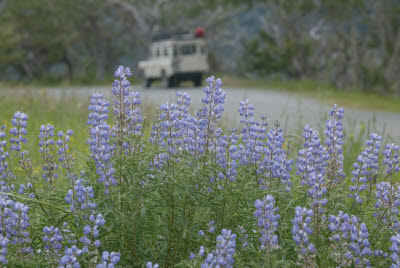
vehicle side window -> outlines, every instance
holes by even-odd
[[[160,50],[161,49],[157,48],[156,53],[156,57],[159,57],[160,55]]]
[[[182,45],[180,48],[180,53],[183,55],[188,55],[195,54],[196,52],[196,46],[194,44],[191,44],[187,45]]]
[[[178,50],[176,46],[174,46],[173,51],[173,55],[176,56],[178,55]]]
[[[168,48],[166,46],[164,49],[164,56],[168,56],[169,54]]]

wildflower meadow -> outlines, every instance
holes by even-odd
[[[35,131],[40,141],[34,147],[37,152],[28,152],[27,127],[32,119],[23,111],[16,111],[14,115],[0,130],[0,267],[203,267],[400,267],[400,223],[399,146],[393,143],[384,144],[379,133],[370,133],[359,151],[351,153],[357,155],[349,172],[344,169],[344,146],[346,137],[343,130],[344,109],[334,105],[328,114],[324,132],[317,133],[318,126],[304,126],[302,137],[286,135],[278,122],[268,122],[266,116],[256,117],[253,105],[246,100],[237,104],[241,123],[225,130],[221,126],[221,116],[224,111],[225,93],[222,87],[222,81],[211,76],[206,81],[201,107],[191,107],[189,94],[177,92],[175,103],[162,103],[154,113],[145,117],[154,123],[145,124],[140,94],[133,91],[129,78],[132,74],[130,69],[121,66],[116,70],[111,101],[98,93],[92,94],[87,117],[78,119],[87,122],[87,154],[82,158],[75,157],[84,153],[71,146],[71,139],[76,135],[73,124],[69,129],[58,129],[57,122],[45,122]],[[152,130],[144,129],[149,124]],[[30,159],[34,155],[41,159]]]

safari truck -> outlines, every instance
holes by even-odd
[[[150,87],[152,83],[157,80],[161,81],[163,88],[178,86],[181,81],[192,80],[195,86],[200,86],[204,75],[209,72],[209,68],[206,43],[203,37],[203,30],[199,27],[194,34],[167,34],[155,38],[150,46],[150,57],[148,60],[140,61],[138,66],[144,82],[144,87]]]

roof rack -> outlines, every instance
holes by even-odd
[[[179,31],[177,32],[165,32],[156,34],[152,39],[153,42],[158,41],[160,41],[170,39],[189,39],[198,37],[200,37],[192,33],[185,31]]]

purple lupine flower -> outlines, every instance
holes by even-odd
[[[5,264],[9,263],[8,262],[7,257],[7,247],[10,241],[8,238],[2,235],[0,235],[0,244],[1,248],[0,253],[0,263]]]
[[[375,183],[379,168],[378,159],[380,144],[382,137],[374,133],[370,135],[370,139],[366,141],[366,147],[360,155],[358,156],[356,161],[353,165],[352,177],[351,179],[352,185],[348,187],[350,194],[348,195],[350,198],[354,198],[355,201],[361,204],[364,202],[360,194],[365,190],[369,188],[370,193],[372,188]]]
[[[30,246],[31,239],[29,238],[29,234],[28,229],[30,225],[29,223],[30,219],[28,215],[29,207],[29,206],[23,204],[18,202],[14,202],[13,208],[14,212],[18,215],[17,222],[16,230],[17,232],[16,236],[12,237],[11,244],[15,245],[19,245],[19,249],[20,247],[21,253],[25,254],[32,253],[33,251]]]
[[[384,157],[384,159],[382,163],[387,166],[387,174],[388,174],[392,175],[395,171],[396,173],[400,172],[399,159],[399,146],[393,143],[385,145],[385,149],[382,153]]]
[[[158,124],[159,129],[157,142],[159,146],[166,149],[166,153],[162,153],[161,158],[166,160],[171,159],[176,160],[178,159],[174,159],[179,149],[182,144],[181,133],[179,125],[179,113],[177,104],[171,104],[167,102],[160,105],[159,126]]]
[[[138,107],[141,103],[140,97],[140,93],[131,91],[127,97],[125,103],[127,110],[126,112],[127,116],[127,133],[128,137],[137,136],[142,136],[142,126],[143,120],[140,108]],[[122,146],[126,149],[125,152],[126,155],[132,155],[133,153],[141,151],[143,146],[140,142],[127,141]]]
[[[239,226],[240,233],[239,238],[239,242],[241,242],[242,246],[242,248],[246,248],[249,245],[247,240],[248,238],[248,234],[246,234],[246,230],[243,226]]]
[[[370,243],[368,240],[369,235],[367,227],[365,223],[361,223],[357,217],[353,216],[352,215],[351,220],[352,225],[350,227],[350,239],[351,243],[349,245],[350,250],[352,250],[355,256],[354,263],[360,265],[366,265],[367,267],[371,267],[371,262],[366,258],[373,253],[370,247]]]
[[[31,159],[27,157],[28,151],[24,150],[22,145],[27,143],[29,141],[24,137],[28,134],[26,129],[27,125],[28,116],[24,113],[17,111],[14,115],[12,121],[13,126],[10,130],[9,133],[12,135],[10,139],[11,146],[9,151],[14,151],[17,158],[19,158],[19,164],[23,170],[27,173],[31,183],[33,184],[33,170],[32,163]]]
[[[96,268],[114,268],[120,260],[121,253],[111,252],[110,254],[108,251],[104,251],[102,254],[101,261],[102,261],[101,263],[96,265]]]
[[[352,263],[365,265],[370,268],[370,262],[366,257],[372,255],[372,251],[370,248],[370,244],[368,240],[369,233],[365,223],[361,223],[357,217],[346,214],[341,211],[337,216],[332,215],[328,218],[329,222],[329,230],[332,234],[329,238],[333,247],[333,256],[338,264],[341,266],[347,266],[352,264]]]
[[[204,146],[205,142],[204,138],[205,136],[203,132],[201,132],[205,129],[205,124],[204,120],[202,121],[197,117],[189,114],[187,118],[188,125],[187,126],[187,130],[184,135],[185,147],[188,152],[192,155],[195,156],[200,155],[204,153]]]
[[[30,183],[28,183],[26,187],[25,184],[22,184],[20,185],[18,190],[17,191],[18,194],[27,196],[31,198],[35,198],[35,195],[31,192],[32,188],[32,184]],[[14,190],[15,190],[14,185],[11,185],[13,189]]]
[[[286,186],[286,191],[289,191],[292,184],[290,180],[290,173],[292,169],[293,159],[289,159],[290,151],[283,149],[284,140],[283,135],[283,130],[279,126],[279,122],[276,122],[275,126],[267,133],[267,140],[263,149],[264,158],[260,165],[264,174],[265,172],[270,181],[274,179],[278,179],[282,184]]]
[[[33,251],[30,246],[31,242],[29,231],[30,223],[29,224],[30,219],[28,215],[29,206],[23,204],[19,202],[16,202],[10,199],[6,196],[0,197],[0,230],[3,237],[1,245],[2,249],[0,253],[0,262],[5,263],[7,262],[7,246],[13,245],[17,250],[17,254],[31,254]]]
[[[94,190],[92,186],[86,186],[82,178],[78,179],[73,181],[73,188],[69,189],[65,198],[66,203],[70,204],[69,209],[73,212],[80,211],[84,211],[84,216],[93,211],[98,205],[93,201],[94,197]],[[89,211],[90,212],[86,212],[86,210]]]
[[[120,150],[124,150],[124,153],[129,155],[140,148],[130,142],[124,141],[125,138],[131,135],[139,135],[142,128],[142,122],[143,122],[140,109],[136,106],[141,104],[140,98],[140,93],[131,91],[131,85],[128,79],[132,74],[129,68],[125,68],[120,65],[115,74],[116,79],[113,84],[113,90],[112,88],[113,99],[114,126],[112,130],[118,141]]]
[[[140,92],[130,92],[130,94],[127,99],[126,105],[130,110],[128,113],[128,134],[133,135],[140,135],[141,133],[143,120],[140,108],[135,106],[142,104],[141,103],[140,96]]]
[[[57,135],[59,138],[56,143],[58,147],[59,162],[60,161],[61,162],[61,166],[67,171],[69,177],[73,176],[72,169],[73,166],[75,162],[74,157],[70,152],[69,148],[69,144],[70,138],[73,134],[73,130],[68,130],[65,134],[62,130],[57,133]]]
[[[161,153],[155,157],[152,164],[155,169],[159,170],[169,158],[176,162],[180,161],[181,152],[190,150],[190,139],[188,138],[189,126],[188,118],[189,119],[188,107],[190,104],[191,97],[186,93],[177,92],[177,102],[171,104],[167,102],[160,105],[159,109],[160,113],[157,118],[156,124],[152,128],[151,136],[148,141],[158,145],[166,150],[166,153]]]
[[[313,210],[298,206],[295,209],[295,216],[292,220],[293,226],[292,231],[293,239],[296,244],[296,249],[299,254],[299,260],[303,262],[306,266],[314,264],[314,260],[316,250],[313,244],[309,240],[309,236],[314,233],[311,227],[310,228],[311,222],[311,218],[314,214]]]
[[[179,129],[182,142],[183,145],[181,146],[183,150],[188,152],[190,151],[189,146],[190,146],[189,129],[189,119],[191,116],[189,112],[190,103],[191,97],[188,93],[183,93],[179,91],[176,94],[177,98],[177,102],[179,114],[178,119],[179,119],[177,123],[174,127],[177,129]]]
[[[201,257],[204,257],[205,253],[205,247],[204,246],[200,246],[199,253],[197,254]]]
[[[210,220],[208,224],[207,224],[209,229],[208,230],[209,233],[214,233],[215,231],[215,222],[216,221],[212,220],[211,221]]]
[[[70,206],[70,211],[77,211],[81,208],[77,205],[87,202],[87,204],[83,205],[83,209],[96,207],[96,205],[89,201],[88,202],[88,198],[84,198],[83,196],[89,197],[93,198],[93,190],[85,189],[84,186],[83,179],[79,178],[76,174],[74,174],[72,169],[75,162],[74,157],[70,151],[69,146],[70,137],[74,134],[72,130],[69,130],[65,133],[61,130],[56,134],[59,138],[57,142],[59,159],[63,168],[67,171],[67,175],[71,182],[71,187],[68,191],[65,200]],[[84,193],[88,193],[78,196],[79,192]]]
[[[332,118],[326,121],[325,138],[326,136],[325,143],[327,147],[327,152],[329,156],[328,163],[327,174],[328,180],[328,189],[330,189],[342,181],[346,174],[343,171],[343,162],[344,158],[343,153],[343,124],[341,121],[344,115],[344,108],[338,108],[336,104],[335,104],[329,114]]]
[[[127,130],[127,120],[128,116],[126,113],[128,109],[125,105],[125,100],[130,94],[130,83],[127,78],[132,75],[129,68],[124,68],[123,66],[119,66],[115,74],[116,79],[113,84],[112,92],[113,96],[113,108],[114,120],[115,124],[114,127],[114,131],[118,132],[118,135],[126,134]]]
[[[158,117],[155,124],[152,127],[151,136],[149,139],[150,142],[154,144],[160,143],[162,144],[158,146],[162,146],[166,144],[161,143],[162,139],[160,135],[161,131],[160,120]],[[161,153],[155,156],[154,156],[153,160],[149,165],[153,168],[158,171],[160,171],[164,165],[166,161],[167,154],[165,153]]]
[[[265,121],[265,117],[261,118],[264,120],[261,122],[255,121],[253,117],[254,115],[254,106],[247,101],[241,101],[238,110],[241,116],[240,122],[244,125],[241,131],[242,134],[243,144],[240,144],[239,148],[242,155],[239,162],[241,165],[245,165],[252,164],[257,165],[262,159],[262,153],[264,145],[264,141],[266,137],[266,126],[269,124]]]
[[[128,96],[131,96],[130,83],[128,79],[132,74],[129,68],[124,68],[123,66],[119,66],[115,74],[116,79],[113,84],[112,92],[113,96],[113,104],[114,122],[114,126],[113,130],[116,134],[118,138],[122,143],[122,139],[127,135],[128,127],[128,120],[129,114],[126,113],[129,112],[129,108],[127,107],[126,103],[128,99]]]
[[[241,154],[236,144],[237,144],[239,137],[236,133],[238,129],[228,129],[229,137],[225,135],[220,136],[217,142],[217,146],[216,150],[217,156],[217,163],[221,166],[222,170],[219,174],[219,178],[222,179],[228,178],[231,181],[235,181],[238,173],[236,169],[238,164],[238,159],[240,158]]]
[[[91,95],[91,103],[88,107],[88,108],[90,112],[88,116],[87,126],[88,125],[94,127],[96,127],[102,125],[108,118],[109,109],[110,103],[103,98],[103,94],[97,93],[97,92]]]
[[[318,136],[318,133],[306,125],[304,129],[303,135],[305,142],[303,145],[304,149],[300,150],[296,165],[298,169],[296,174],[301,176],[301,185],[309,187],[308,194],[312,199],[312,206],[317,208],[317,213],[323,213],[324,207],[327,203],[327,199],[322,197],[327,193],[325,178],[325,169],[327,162],[328,156]]]
[[[155,263],[154,265],[152,262],[147,262],[146,264],[146,268],[158,268],[159,266],[159,265]]]
[[[98,248],[101,244],[101,242],[97,239],[99,236],[99,232],[98,228],[104,225],[105,221],[102,215],[102,214],[93,215],[93,214],[89,216],[90,225],[86,225],[83,229],[84,233],[84,236],[80,238],[80,240],[85,246]]]
[[[261,237],[258,239],[261,243],[261,249],[263,250],[265,249],[269,254],[273,250],[279,248],[278,241],[278,236],[274,233],[277,229],[278,225],[278,221],[281,215],[277,214],[279,208],[274,208],[275,201],[274,196],[268,195],[262,200],[259,199],[255,201],[255,206],[257,209],[253,214],[257,219],[257,223]]]
[[[375,250],[374,252],[374,256],[377,257],[379,257],[388,258],[389,256],[390,255],[382,250]]]
[[[326,170],[326,161],[328,157],[326,150],[323,146],[318,136],[318,132],[306,125],[304,129],[303,136],[305,140],[303,147],[299,152],[299,157],[296,165],[298,169],[296,174],[301,176],[301,180],[302,185],[308,184],[309,177],[311,173],[320,174],[324,177]]]
[[[377,218],[378,222],[381,222],[387,226],[395,231],[400,231],[400,223],[397,217],[399,215],[400,199],[400,186],[394,187],[388,182],[383,181],[377,184],[376,183],[375,199],[378,199],[374,205],[374,207],[378,210],[372,215]]]
[[[10,155],[7,149],[7,141],[6,139],[7,135],[5,131],[7,127],[3,125],[0,129],[0,178],[1,180],[5,180],[7,179],[9,181],[15,178],[15,177],[8,163]]]
[[[102,245],[98,238],[100,234],[99,231],[99,227],[105,225],[105,220],[101,214],[94,215],[92,214],[89,218],[89,224],[83,227],[83,232],[84,234],[79,240],[84,246],[85,253],[87,253],[91,263],[97,263],[98,248]],[[104,257],[103,264],[108,261]],[[119,253],[117,256],[117,263],[119,260]],[[111,260],[111,268],[114,264]],[[105,253],[102,254],[106,254],[109,252]],[[105,257],[105,255],[102,256]],[[104,266],[107,267],[109,266]]]
[[[114,75],[115,78],[123,78],[132,76],[132,74],[129,67],[125,68],[123,66],[119,66],[115,72]]]
[[[27,129],[26,131],[28,116],[24,113],[17,111],[14,115],[12,121],[12,126],[13,126],[10,130],[10,134],[14,136],[10,139],[10,143],[12,144],[10,148],[11,151],[19,152],[19,156],[22,158],[28,153],[23,151],[22,150],[22,144],[27,144],[27,139],[23,136],[27,135]]]
[[[111,129],[107,122],[109,102],[103,99],[103,94],[96,93],[91,96],[91,104],[88,109],[92,112],[88,115],[88,120],[90,139],[86,142],[90,145],[91,155],[95,163],[97,173],[99,176],[98,181],[105,184],[105,194],[109,194],[109,187],[118,184],[114,176],[115,171],[111,158],[115,147],[110,142],[111,134]]]
[[[40,138],[39,145],[39,151],[43,160],[43,165],[42,165],[44,173],[42,174],[42,178],[54,188],[55,184],[55,179],[59,177],[56,171],[59,167],[55,161],[54,148],[55,142],[53,138],[54,136],[54,126],[48,124],[46,125],[41,125],[40,129],[39,140]]]
[[[216,79],[212,76],[206,79],[207,86],[203,90],[205,95],[202,99],[203,105],[197,112],[196,116],[189,116],[187,120],[189,122],[188,129],[188,142],[187,146],[190,152],[195,155],[200,155],[215,151],[218,138],[222,135],[222,130],[216,126],[219,122],[223,112],[226,93],[222,89],[222,82],[220,78]]]
[[[225,267],[229,268],[233,267],[234,261],[233,256],[235,252],[236,244],[236,234],[232,234],[231,230],[222,229],[221,235],[218,235],[217,240],[216,250],[214,250],[205,258],[204,262],[201,267],[206,267],[204,268],[213,267]]]
[[[192,253],[194,252],[190,253],[189,258],[191,260],[195,259],[196,258],[203,258],[205,255],[205,248],[204,246],[200,246],[200,248],[198,254]]]
[[[83,249],[79,249],[76,245],[72,245],[74,246],[70,247],[71,248],[65,247],[64,255],[59,259],[59,267],[65,268],[69,267],[80,268],[81,266],[78,259],[82,254],[86,253],[87,252]]]
[[[42,238],[43,243],[44,241],[44,253],[49,260],[53,263],[57,263],[61,249],[62,249],[62,242],[64,238],[59,229],[53,226],[47,227],[46,225],[43,229],[44,234],[45,234]]]
[[[35,196],[32,192],[32,184],[28,183],[26,187],[25,184],[22,184],[20,185],[18,190],[17,191],[18,194],[23,195],[24,195],[31,198],[35,198]],[[12,186],[14,190],[14,185],[12,185]]]
[[[190,252],[189,259],[190,260],[192,260],[196,258],[197,257],[195,253],[194,255],[193,251],[191,254]]]
[[[391,236],[390,240],[392,244],[389,249],[392,253],[390,255],[392,262],[391,266],[389,267],[393,268],[400,267],[400,234],[396,234],[396,235]]]

